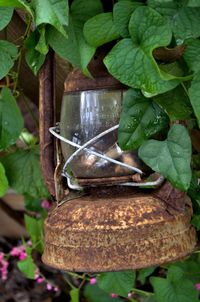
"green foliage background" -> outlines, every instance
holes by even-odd
[[[119,125],[119,144],[122,149],[127,150],[139,149],[138,155],[153,170],[160,173],[171,182],[174,187],[187,192],[193,201],[194,211],[192,222],[200,231],[200,191],[198,180],[200,173],[200,160],[199,149],[195,147],[190,135],[192,130],[199,131],[200,115],[200,0],[149,0],[145,1],[121,0],[109,2],[97,0],[74,0],[69,3],[65,0],[56,1],[52,0],[0,0],[0,30],[4,29],[12,19],[14,9],[23,10],[26,16],[27,27],[21,43],[15,45],[5,40],[0,40],[0,80],[11,78],[14,83],[13,90],[5,84],[0,93],[0,150],[2,154],[0,165],[0,197],[5,194],[9,186],[25,196],[27,208],[42,213],[41,219],[25,218],[26,225],[36,249],[41,253],[43,248],[41,228],[46,215],[39,205],[38,200],[49,197],[42,178],[39,163],[39,148],[37,139],[23,129],[23,118],[16,101],[20,90],[18,80],[23,51],[25,51],[26,62],[36,76],[40,69],[50,48],[74,66],[82,70],[85,75],[91,77],[88,65],[95,54],[97,48],[112,41],[112,47],[103,60],[108,72],[122,83],[129,87],[124,97],[123,108]],[[105,273],[97,275],[97,285],[84,285],[90,276],[73,273],[73,278],[83,281],[83,290],[71,284],[71,302],[78,302],[81,294],[90,302],[113,301],[109,293],[119,294],[115,301],[170,302],[195,302],[199,300],[195,284],[200,282],[200,257],[198,252],[183,261],[161,267],[154,267],[136,271],[128,271],[112,273]],[[34,278],[35,265],[31,256],[32,250],[27,247],[27,259],[19,263],[18,267],[29,278]],[[172,59],[167,58],[169,53],[180,48],[184,46],[183,55]],[[155,60],[155,49],[164,48],[166,56],[163,60]],[[155,135],[161,133],[163,137],[162,141],[155,139]],[[18,140],[25,142],[24,147],[19,147]],[[17,71],[12,67],[17,64]],[[132,297],[128,296],[131,291]]]

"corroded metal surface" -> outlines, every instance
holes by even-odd
[[[194,230],[190,223],[192,211],[191,205],[188,197],[182,196],[181,203],[185,206],[181,207],[174,207],[160,198],[149,194],[143,194],[134,192],[126,194],[116,194],[111,199],[108,193],[85,196],[80,199],[71,200],[60,207],[54,209],[46,221],[45,226],[45,251],[43,257],[43,261],[49,265],[63,270],[74,271],[98,272],[103,271],[116,271],[126,269],[134,269],[163,263],[175,260],[185,256],[194,249],[196,242],[196,235]]]

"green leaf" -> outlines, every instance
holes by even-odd
[[[127,297],[129,293],[134,286],[136,276],[135,271],[122,271],[120,272],[111,272],[101,273],[97,280],[98,286],[103,290],[106,292],[110,293],[114,293],[124,297]]]
[[[91,46],[98,47],[113,40],[117,40],[120,36],[116,29],[116,28],[113,21],[113,17],[112,13],[101,13],[88,20],[85,24],[83,30],[84,36],[86,40]]]
[[[84,290],[84,296],[87,300],[89,302],[122,302],[122,299],[118,298],[116,298],[113,300],[114,299],[110,297],[110,295],[101,289],[99,288],[97,284],[93,285],[91,285],[87,284]]]
[[[13,14],[13,8],[5,7],[0,7],[0,31],[7,26],[11,19]]]
[[[151,100],[145,97],[138,91],[131,89],[126,92],[123,103],[123,109],[120,120],[118,134],[118,139],[120,147],[124,150],[130,150],[137,149],[144,141],[164,128],[168,126],[169,119],[164,111],[155,103]]]
[[[0,0],[0,6],[3,7],[12,7],[16,8],[25,9],[33,18],[33,13],[31,9],[30,4],[25,0]]]
[[[152,53],[155,48],[168,45],[170,43],[172,35],[169,27],[164,18],[154,10],[150,8],[141,6],[134,11],[129,22],[129,30],[132,39],[123,39],[115,45],[109,54],[105,57],[104,62],[109,72],[116,78],[123,83],[131,87],[140,89],[147,94],[154,95],[168,91],[177,86],[179,83],[175,76],[167,74],[159,69],[159,67],[153,57]]]
[[[59,32],[52,28],[48,28],[48,34],[47,39],[49,44],[54,50],[59,55],[68,61],[73,65],[81,69],[85,75],[90,75],[90,74],[87,68],[88,64],[93,56],[95,52],[95,47],[90,46],[86,41],[83,35],[83,26],[86,21],[97,14],[103,11],[102,5],[100,0],[88,0],[85,6],[85,0],[74,0],[72,4],[70,12],[69,25],[67,29],[68,39],[65,39]]]
[[[65,36],[66,36],[66,32],[63,26],[67,26],[68,24],[68,1],[66,0],[41,0],[43,1],[37,0],[32,0],[32,2],[31,3],[35,11],[35,20],[36,26],[38,26],[42,24],[49,24],[53,26],[54,27]]]
[[[37,219],[27,215],[24,216],[25,221],[25,225],[28,232],[31,238],[32,243],[34,248],[40,252],[41,254],[43,251],[43,228],[44,220],[42,219]]]
[[[196,72],[200,71],[200,40],[194,39],[192,39],[186,42],[187,47],[183,55],[183,57],[187,64],[190,70]]]
[[[200,36],[200,29],[199,25],[200,19],[200,8],[195,7],[187,7],[186,5],[187,1],[176,1],[170,0],[166,1],[158,0],[148,0],[148,5],[154,8],[155,9],[164,16],[168,18],[169,23],[176,38],[177,39],[186,40],[184,39],[192,38],[196,38]]]
[[[36,146],[29,149],[23,150],[18,150],[14,153],[2,158],[2,162],[5,166],[6,172],[10,186],[19,193],[24,194],[37,198],[44,198],[49,196],[48,192],[45,186],[41,173],[40,166],[39,148],[40,147]]]
[[[115,4],[113,10],[113,19],[115,27],[119,34],[124,38],[125,38],[130,36],[128,28],[129,21],[132,14],[137,7],[141,5],[141,3],[137,2],[133,2],[129,1],[125,0],[127,1],[121,1]]]
[[[33,261],[33,258],[32,260],[31,254],[28,254],[26,258],[24,260],[17,262],[17,266],[20,271],[28,278],[33,280],[35,279],[35,275],[37,268],[37,267]]]
[[[158,95],[153,98],[155,102],[159,104],[167,113],[170,118],[171,121],[179,120],[183,120],[190,119],[191,115],[193,112],[188,96],[185,91],[181,85],[180,85],[174,89],[163,94]]]
[[[199,90],[200,84],[200,71],[195,74],[193,79],[191,83],[191,85],[188,91],[190,99],[191,104],[193,108],[194,112],[196,116],[199,127],[200,127],[200,104],[199,100],[200,96],[200,88]]]
[[[19,108],[14,97],[13,96],[11,92],[8,88],[4,88],[1,90],[0,97],[0,150],[6,149],[9,146],[14,144],[18,138],[22,130],[23,126],[23,118]]]
[[[74,289],[70,290],[69,295],[70,293],[71,302],[79,302],[79,290],[80,292],[79,288],[72,288]]]
[[[0,162],[0,197],[4,196],[8,188],[8,182],[7,178],[5,174],[5,170],[2,164]]]
[[[142,269],[139,270],[137,280],[141,282],[142,285],[144,285],[147,277],[148,277],[155,271],[156,267],[157,266],[153,266],[151,267],[150,267]]]
[[[169,279],[160,278],[156,277],[151,277],[150,279],[154,289],[157,302],[198,302],[198,293],[195,288],[192,282],[186,279],[180,279],[175,282],[174,282]]]
[[[38,44],[40,37],[38,30],[34,30],[36,31],[32,32],[28,39],[25,42],[25,46],[27,50],[26,53],[25,58],[28,65],[34,74],[34,75],[38,75],[37,74],[44,62],[46,56],[35,49],[36,45],[38,45]]]
[[[17,49],[15,45],[7,41],[1,40],[0,41],[0,79],[1,79],[7,75],[11,68],[12,68],[17,57]]]
[[[191,179],[191,170],[190,166],[191,158],[191,141],[188,132],[184,126],[176,124],[174,124],[169,131],[167,139],[163,141],[150,140],[144,143],[139,149],[139,157],[149,166],[155,171],[161,173],[165,177],[176,187],[180,189],[185,191],[189,188]]]

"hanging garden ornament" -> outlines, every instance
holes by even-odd
[[[60,116],[60,123],[53,127],[53,114],[55,110],[53,106],[53,81],[52,72],[53,62],[49,56],[40,76],[41,161],[44,176],[48,187],[52,195],[56,196],[57,205],[50,213],[45,223],[45,248],[42,261],[51,266],[65,271],[95,272],[112,271],[141,268],[173,261],[181,258],[193,251],[196,243],[196,236],[194,228],[190,224],[192,209],[191,203],[186,194],[175,189],[160,175],[154,174],[139,160],[136,151],[123,152],[117,144],[117,132],[123,96],[126,88],[108,74],[102,64],[103,53],[99,53],[89,67],[94,79],[85,78],[78,69],[71,72],[66,81]],[[52,136],[57,137],[56,146],[56,169],[53,177],[54,162]]]

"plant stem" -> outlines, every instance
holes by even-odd
[[[130,291],[136,294],[143,295],[141,296],[149,297],[154,295],[154,293],[141,290],[137,289],[138,288],[134,288]]]

